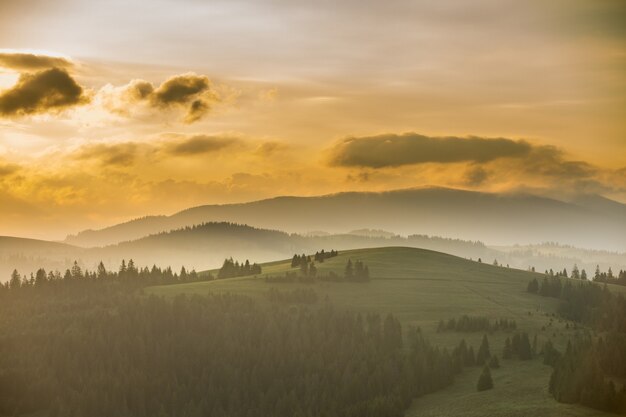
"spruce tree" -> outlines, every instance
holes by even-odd
[[[345,270],[345,276],[346,280],[352,280],[353,278],[354,273],[353,269],[353,265],[350,259],[349,259],[346,265]]]
[[[476,358],[476,364],[479,365],[483,365],[487,360],[490,356],[489,346],[488,341],[486,333],[483,337],[482,342],[479,348]]]
[[[523,360],[528,360],[532,358],[532,351],[530,342],[529,337],[527,333],[523,333],[520,340],[520,344],[518,350],[518,354],[520,359]]]
[[[478,392],[488,390],[493,388],[493,382],[490,371],[489,366],[485,365],[477,383],[477,388]]]

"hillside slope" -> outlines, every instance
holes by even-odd
[[[578,204],[525,194],[495,194],[439,188],[422,188],[375,193],[371,192],[351,192],[315,197],[280,197],[242,204],[212,205],[196,207],[168,216],[147,217],[95,231],[89,230],[67,238],[67,243],[88,247],[111,244],[173,229],[211,221],[224,221],[249,224],[258,227],[302,233],[315,230],[338,233],[361,228],[382,229],[398,234],[407,235],[417,233],[483,241],[492,244],[538,243],[549,241],[599,249],[622,250],[626,247],[626,235],[620,232],[626,229],[626,218],[620,214],[624,205],[610,200],[586,198]]]
[[[71,266],[71,263],[76,259],[80,259],[86,252],[83,248],[79,248],[74,246],[62,243],[39,240],[5,236],[0,236],[0,282],[6,281],[13,270],[16,269],[22,273],[34,271],[38,268],[44,266],[49,269],[54,269],[63,270]]]
[[[348,259],[361,260],[370,268],[371,281],[366,283],[319,282],[311,284],[285,283],[267,283],[262,276],[153,287],[147,289],[146,293],[172,297],[181,294],[227,293],[246,294],[264,302],[270,289],[286,292],[296,289],[313,289],[321,301],[327,299],[339,308],[344,308],[362,313],[394,314],[406,326],[418,326],[430,341],[442,347],[451,349],[463,339],[477,350],[484,332],[436,332],[438,322],[466,315],[487,317],[492,320],[504,318],[516,321],[518,330],[528,332],[532,339],[536,336],[539,348],[549,339],[559,349],[564,349],[569,339],[578,331],[569,323],[553,321],[551,317],[557,308],[558,300],[529,294],[525,290],[528,280],[542,277],[538,274],[480,263],[432,251],[402,247],[390,247],[343,251],[337,256],[317,265],[319,274],[331,270],[341,274]],[[564,415],[573,416],[600,416],[609,415],[576,405],[559,404],[546,392],[551,370],[538,358],[530,361],[508,360],[501,359],[502,368],[492,371],[497,385],[489,394],[477,393],[475,384],[480,372],[479,368],[467,369],[453,386],[439,393],[417,400],[407,415],[452,416],[467,416],[470,408],[473,416],[494,415],[512,417],[535,415],[555,417]],[[488,334],[491,351],[501,357],[505,339],[512,336],[512,332],[498,331]],[[276,276],[290,270],[290,259],[263,265],[263,274]],[[625,292],[624,288],[611,286],[611,290]]]

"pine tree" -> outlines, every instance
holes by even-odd
[[[71,274],[72,278],[76,279],[82,277],[82,271],[77,261],[74,261],[73,265],[71,269]]]
[[[344,275],[347,280],[351,280],[352,279],[354,274],[353,269],[353,265],[350,259],[349,259],[346,265],[345,269],[345,273]]]
[[[106,278],[107,274],[106,268],[105,267],[102,261],[98,264],[97,271],[97,278],[102,279]]]
[[[477,388],[478,392],[488,390],[493,388],[493,382],[489,368],[487,365],[485,365],[477,383]]]
[[[21,276],[15,268],[11,275],[11,278],[9,284],[9,288],[13,289],[18,288],[21,286]]]
[[[534,280],[529,281],[527,288],[527,292],[534,293],[536,294],[539,290],[539,284],[536,278],[532,279]]]
[[[476,364],[479,365],[483,365],[487,360],[490,356],[489,346],[488,341],[486,333],[483,337],[482,342],[479,348],[476,358]]]

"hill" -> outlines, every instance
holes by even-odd
[[[53,269],[64,270],[70,266],[74,259],[79,259],[85,254],[85,250],[68,244],[32,239],[4,236],[0,236],[0,282],[7,280],[11,272],[15,269],[22,272],[29,272],[34,271],[38,268],[44,266],[49,269]]]
[[[366,247],[389,246],[413,246],[450,252],[460,256],[493,258],[503,254],[486,248],[482,243],[416,235],[405,238],[398,236],[390,238],[345,234],[337,235],[305,236],[231,223],[207,223],[152,235],[139,239],[101,248],[94,248],[86,250],[86,257],[94,261],[101,259],[114,267],[122,259],[133,258],[137,264],[168,266],[178,269],[182,266],[199,270],[213,268],[221,265],[224,259],[231,257],[239,259],[244,257],[256,262],[263,262],[290,257],[295,253],[314,252],[322,248],[343,250]]]
[[[421,234],[448,236],[468,240],[480,240],[492,244],[507,245],[553,241],[577,246],[622,251],[626,248],[626,237],[621,231],[626,230],[626,216],[620,215],[626,210],[623,204],[599,197],[587,197],[577,202],[567,202],[526,194],[498,194],[439,188],[422,188],[384,192],[350,192],[314,197],[281,197],[240,204],[208,205],[188,209],[170,216],[145,217],[99,230],[89,230],[66,238],[66,243],[87,247],[109,245],[195,224],[219,221],[249,224],[257,227],[303,233],[314,230],[322,230],[332,233],[343,233],[348,230],[379,229],[402,235]]]
[[[549,339],[560,349],[564,349],[568,339],[578,331],[568,323],[555,321],[550,317],[557,309],[557,300],[528,294],[525,290],[527,282],[539,274],[480,263],[433,251],[402,247],[391,247],[346,251],[317,265],[320,274],[331,270],[341,274],[348,259],[363,261],[370,269],[371,281],[366,283],[317,282],[313,284],[283,283],[269,283],[264,280],[264,275],[277,275],[291,270],[290,259],[263,265],[263,275],[256,277],[246,277],[195,283],[153,287],[146,289],[147,293],[169,297],[181,294],[231,293],[250,295],[263,302],[269,290],[288,291],[298,288],[313,289],[321,300],[327,298],[335,305],[363,313],[374,312],[384,314],[391,313],[400,319],[404,326],[419,326],[431,342],[451,350],[463,338],[476,350],[484,333],[436,332],[439,321],[467,315],[487,317],[492,320],[504,318],[516,321],[518,329],[529,333],[530,337],[537,336],[539,346]],[[466,416],[468,409],[475,410],[475,415],[525,416],[529,415],[556,416],[564,415],[577,416],[604,415],[597,411],[578,406],[557,403],[546,392],[551,369],[536,359],[531,361],[503,360],[501,369],[493,371],[496,387],[487,400],[474,389],[480,369],[475,369],[463,374],[453,386],[437,394],[417,400],[407,415],[429,415]],[[500,355],[506,338],[511,336],[511,332],[497,331],[489,334],[489,341],[492,351]],[[624,292],[624,288],[612,287],[616,291]]]
[[[604,272],[610,268],[615,272],[619,270],[626,270],[626,252],[619,252],[585,249],[572,246],[547,242],[541,244],[531,245],[495,246],[491,248],[506,255],[500,259],[510,261],[511,265],[531,265],[535,267],[537,271],[544,271],[551,268],[555,270],[561,270],[565,267],[570,272],[575,264],[579,269],[586,269],[587,274],[593,274],[597,266]]]
[[[108,269],[117,269],[122,259],[133,259],[137,265],[168,267],[178,270],[183,266],[203,270],[220,266],[225,258],[248,259],[254,262],[263,262],[291,257],[295,253],[309,253],[324,249],[348,250],[358,248],[400,246],[428,249],[470,259],[481,259],[487,264],[496,260],[501,264],[523,269],[533,266],[539,271],[571,269],[574,264],[592,274],[598,264],[604,272],[611,266],[616,273],[621,269],[626,269],[626,254],[587,250],[550,244],[527,246],[489,247],[481,242],[422,235],[412,235],[405,237],[378,230],[359,230],[346,234],[334,234],[300,235],[236,224],[221,222],[212,222],[160,233],[113,245],[86,249],[59,243],[13,238],[0,238],[0,281],[7,280],[11,271],[16,268],[25,275],[39,268],[65,270],[76,259],[83,268],[93,270],[101,260]]]

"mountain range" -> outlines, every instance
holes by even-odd
[[[322,231],[335,234],[357,229],[380,229],[399,235],[421,234],[443,236],[468,240],[478,240],[495,245],[538,244],[547,241],[593,249],[619,251],[626,251],[626,205],[597,195],[586,195],[567,201],[528,194],[502,194],[478,192],[441,188],[422,188],[380,192],[348,192],[315,197],[280,197],[239,204],[208,205],[191,208],[168,216],[149,216],[97,230],[88,230],[66,237],[65,243],[83,247],[104,246],[137,239],[153,234],[208,222],[231,222],[301,234],[313,231]]]

